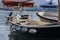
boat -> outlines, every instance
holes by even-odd
[[[58,15],[57,17],[58,13],[59,12],[45,12],[44,11],[36,13],[39,18],[40,16],[41,21],[48,22],[58,22]],[[49,16],[49,14],[50,14],[50,15]]]
[[[39,6],[43,8],[43,10],[37,13],[37,16],[39,16],[41,20],[41,21],[48,22],[58,22],[58,5],[57,4],[53,4],[52,1],[52,0],[49,2],[49,3],[41,5]]]
[[[16,21],[18,17],[16,17],[16,16],[12,18],[12,21],[9,21],[10,25],[10,32],[12,36],[11,35],[12,40],[16,39],[14,40],[21,40],[18,38],[20,38],[24,40],[39,40],[43,38],[55,38],[53,39],[57,38],[60,38],[60,22],[55,22],[51,23],[49,22],[39,21],[28,19],[25,20],[23,17],[22,20],[20,15],[20,19],[19,17],[18,21]],[[59,19],[58,21],[60,21]],[[59,0],[59,2],[60,2],[60,1]],[[59,5],[60,5],[60,4],[59,3]],[[60,9],[60,6],[59,7]],[[60,11],[59,12],[60,14]],[[29,17],[28,16],[28,18],[29,18]],[[22,37],[22,35],[23,35],[23,36]],[[24,37],[25,38],[23,38],[23,37]]]

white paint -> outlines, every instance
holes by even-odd
[[[38,12],[39,15],[43,16],[45,13],[46,12],[41,11],[43,12]]]

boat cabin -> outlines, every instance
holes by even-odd
[[[2,1],[5,8],[6,7],[14,7],[18,6],[25,7],[29,7],[29,8],[33,7],[34,3],[33,1],[28,1],[16,0],[4,0]]]

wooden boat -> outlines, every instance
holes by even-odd
[[[37,13],[38,16],[40,17],[41,21],[48,22],[58,22],[58,9],[57,11],[58,7],[58,6],[54,4],[52,4],[52,0],[51,0],[47,6],[47,4],[43,5],[40,6],[43,7],[43,10],[47,8],[49,10],[42,11]]]
[[[42,12],[35,13],[38,14],[36,15],[40,17],[41,21],[48,22],[58,22],[58,13],[56,12],[46,12],[42,11]]]
[[[13,36],[12,37],[11,35],[12,39],[17,39],[18,40],[23,39],[28,40],[26,39],[35,40],[40,40],[41,39],[42,40],[44,37],[44,40],[47,38],[50,39],[59,39],[60,35],[60,22],[48,24],[45,24],[45,26],[41,21],[40,25],[24,25],[16,24],[13,22],[11,22],[11,24],[10,29],[11,27],[10,32]],[[43,25],[41,25],[42,23]],[[46,22],[45,21],[45,23],[46,23]]]
[[[60,22],[49,23],[49,22],[34,21],[36,20],[24,19],[23,17],[22,19],[21,18],[19,23],[16,23],[17,21],[16,21],[16,17],[13,17],[13,20],[12,21],[10,21],[11,24],[10,24],[10,31],[12,35],[15,35],[11,37],[15,37],[16,39],[19,39],[22,34],[25,37],[24,39],[27,39],[27,38],[35,40],[38,39],[39,40],[41,39],[41,37],[47,37],[47,38],[59,38],[60,36],[59,34],[60,34]],[[30,38],[31,36],[32,38]],[[27,24],[26,21],[27,21]],[[18,36],[20,36],[18,37]],[[15,36],[16,36],[16,37]]]
[[[24,19],[20,19],[20,23],[16,23],[16,19],[15,21],[16,17],[15,19],[13,17],[13,21],[8,22],[10,23],[10,32],[12,36],[13,34],[12,39],[17,39],[19,40],[21,38],[22,40],[22,38],[27,39],[28,39],[28,38],[32,40],[33,39],[34,40],[38,39],[39,40],[42,38],[59,38],[60,36],[60,22],[58,22],[54,23],[56,22],[52,23],[44,22],[32,20]],[[27,20],[27,24],[26,22]],[[21,22],[21,20],[22,20],[22,21]],[[24,36],[21,36],[22,35]],[[13,38],[13,37],[14,37],[15,38]],[[26,38],[24,38],[24,37],[25,37]],[[31,39],[31,37],[32,37],[32,38]]]

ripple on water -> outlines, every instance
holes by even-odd
[[[6,11],[0,11],[0,40],[8,40],[8,34],[10,33],[9,28],[10,27],[5,24],[6,18],[4,17],[10,13]]]
[[[9,26],[4,25],[0,25],[0,40],[8,40],[8,34],[10,33],[9,28]]]

